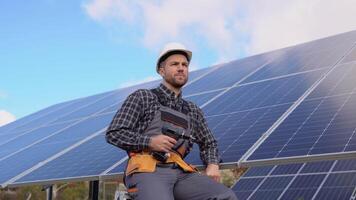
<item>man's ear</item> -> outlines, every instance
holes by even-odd
[[[164,76],[164,67],[162,65],[159,69],[159,73],[163,78]]]

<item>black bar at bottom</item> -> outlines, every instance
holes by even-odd
[[[99,181],[90,181],[89,186],[89,200],[98,200],[99,198]]]

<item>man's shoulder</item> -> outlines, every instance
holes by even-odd
[[[130,96],[142,99],[150,98],[154,98],[155,97],[151,90],[152,89],[138,89],[136,90],[129,95]]]

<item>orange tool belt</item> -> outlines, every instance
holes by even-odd
[[[129,153],[129,158],[130,156],[126,170],[126,174],[127,176],[134,173],[139,172],[154,172],[156,168],[156,164],[161,162],[156,160],[151,154],[151,152],[143,151],[142,152],[136,153]],[[175,163],[182,169],[186,172],[197,172],[197,169],[192,165],[188,164],[182,159],[180,155],[174,152],[170,152],[170,156],[169,157],[165,163]]]

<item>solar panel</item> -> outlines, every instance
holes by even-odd
[[[16,152],[13,157],[7,158],[3,160],[10,160],[9,164],[11,164],[11,158],[21,156],[26,157],[28,153],[37,148],[37,144],[44,136],[48,136],[50,132],[54,135],[43,141],[49,143],[54,143],[57,145],[63,145],[60,149],[72,148],[67,152],[59,151],[47,152],[46,157],[56,157],[45,161],[39,166],[33,165],[39,161],[34,161],[27,163],[27,167],[33,167],[32,168],[14,179],[18,180],[14,184],[26,184],[40,181],[45,182],[67,178],[80,177],[75,180],[97,177],[106,170],[115,165],[118,161],[126,156],[126,152],[122,151],[106,142],[102,134],[89,139],[82,144],[74,147],[75,143],[81,140],[86,140],[90,134],[95,134],[98,130],[93,128],[100,128],[104,131],[117,110],[113,111],[107,110],[106,113],[104,107],[110,108],[115,101],[122,101],[124,96],[139,88],[147,88],[157,86],[158,81],[154,81],[149,83],[120,90],[120,93],[114,92],[98,100],[96,105],[98,105],[95,109],[96,114],[91,113],[92,116],[88,119],[84,115],[76,121],[62,119],[49,123],[55,125],[49,125],[35,130],[22,135],[22,137],[32,138],[26,142],[25,147],[26,152]],[[197,101],[205,102],[198,97],[200,96],[204,99],[208,99],[205,94],[194,96]],[[194,72],[193,77],[198,77],[209,70],[204,69],[202,72]],[[88,113],[87,107],[83,107],[80,112]],[[57,133],[55,128],[51,128],[59,126],[62,130]],[[5,179],[10,177],[11,173],[5,171],[8,175],[4,175]],[[40,142],[39,148],[44,147],[49,148]],[[100,165],[97,164],[89,165],[92,163],[103,163]],[[14,141],[7,146],[13,146]],[[79,164],[80,163],[84,166],[78,168]],[[113,98],[114,95],[114,101],[106,98]],[[86,130],[77,130],[85,127]],[[21,147],[16,147],[14,151],[19,149]],[[71,133],[71,139],[67,138]],[[78,133],[84,136],[86,137],[81,137]],[[62,121],[58,125],[58,121]],[[21,137],[18,141],[22,141]],[[75,124],[73,129],[72,124]],[[65,141],[69,140],[69,142],[62,142]],[[60,167],[65,165],[65,168]],[[100,121],[101,119],[106,121]],[[103,151],[97,151],[101,149]],[[61,155],[58,157],[55,155]],[[55,171],[57,173],[51,173]],[[91,150],[92,152],[88,154]],[[95,156],[94,158],[90,156]],[[1,160],[0,165],[1,168]]]
[[[40,182],[49,182],[54,179],[58,180],[70,177],[79,177],[81,179],[97,177],[108,169],[116,164],[117,162],[126,157],[126,152],[119,149],[105,142],[103,133],[87,141],[81,145],[55,159],[50,161],[37,169],[35,169],[29,174],[17,180],[14,184],[23,184]],[[116,168],[122,170],[120,171],[115,171],[115,167],[113,172],[109,171],[108,173],[120,173],[122,172],[125,165],[123,164]],[[202,95],[195,96],[195,100],[204,102],[198,98],[206,99],[206,95],[202,94]],[[106,119],[111,119],[115,113],[113,111]],[[99,123],[96,118],[95,121],[99,124],[108,125],[109,121],[106,123]],[[65,136],[61,135],[59,136],[62,138]],[[68,130],[68,132],[72,132],[72,130]],[[59,138],[54,140],[60,140]]]
[[[207,117],[208,124],[218,141],[218,146],[222,157],[222,161],[228,163],[237,162],[247,151],[272,125],[292,104],[295,101],[326,71],[322,70],[316,70],[290,76],[274,78],[247,84],[232,88],[203,109]],[[187,159],[192,163],[200,165],[202,164],[199,157],[198,149],[194,148],[192,152]]]
[[[13,153],[14,153],[20,149],[32,144],[33,143],[47,136],[48,136],[49,133],[53,133],[62,129],[68,126],[70,124],[68,123],[64,123],[60,124],[52,125],[41,127],[32,131],[21,133],[23,134],[16,135],[18,134],[10,135],[5,135],[5,137],[0,137],[1,141],[0,148],[0,159],[2,159],[6,156],[8,156]]]
[[[112,119],[112,115],[105,115],[90,118],[80,123],[72,124],[70,126],[46,136],[35,142],[27,145],[17,151],[12,156],[3,158],[0,161],[0,168],[2,169],[0,172],[0,183],[4,183],[8,180],[33,167],[37,164],[44,161],[55,154],[59,153],[65,149],[70,147],[78,142],[95,133],[103,129]]]
[[[16,128],[16,132],[17,131],[29,130],[41,126],[53,123],[56,120],[61,117],[77,111],[78,110],[82,108],[90,105],[94,106],[95,102],[107,96],[107,95],[111,95],[112,92],[108,92],[102,94],[90,96],[91,97],[87,97],[77,100],[76,100],[64,107],[44,115],[41,117],[37,118],[37,119]]]
[[[192,72],[189,83],[183,90],[184,97],[198,104],[203,110],[210,128],[216,136],[224,165],[229,166],[251,160],[245,160],[255,147],[276,137],[278,141],[293,138],[289,135],[278,134],[278,130],[288,121],[293,129],[303,120],[307,119],[315,108],[326,108],[315,113],[327,122],[333,120],[329,126],[339,130],[335,120],[343,120],[325,114],[324,110],[331,113],[341,113],[349,119],[346,125],[341,123],[341,127],[352,126],[354,117],[353,102],[355,98],[354,87],[349,85],[354,83],[353,74],[355,51],[350,49],[356,40],[356,31],[270,52]],[[103,134],[107,126],[127,95],[139,88],[151,88],[158,85],[159,80],[59,104],[0,128],[0,186],[53,183],[59,181],[90,180],[117,176],[123,172],[127,158],[125,152],[106,143]],[[348,182],[345,187],[329,178],[354,170],[350,163],[341,166],[342,160],[335,163],[332,161],[321,164],[296,164],[292,166],[265,167],[254,175],[243,177],[235,187],[246,188],[238,191],[239,198],[255,195],[254,197],[276,197],[287,194],[291,197],[297,196],[300,192],[305,193],[323,195],[328,187],[339,194],[338,186],[348,193],[351,187]],[[329,150],[322,145],[329,145],[332,138],[321,138],[314,145],[313,152],[320,153],[315,149]],[[337,137],[347,150],[354,148],[355,138],[351,137]],[[194,164],[201,164],[197,146],[187,159]],[[315,185],[308,185],[312,188],[319,184],[317,191],[300,188],[299,183],[315,179]],[[258,148],[248,159],[278,158],[270,151],[267,157],[260,157]],[[266,134],[288,111],[293,111],[287,117],[270,135]],[[322,82],[321,79],[338,61],[338,65]],[[303,98],[314,85],[318,85],[311,94]],[[311,125],[309,130],[317,130],[321,127]],[[253,174],[254,167],[246,174]],[[349,52],[341,62],[339,59]],[[299,144],[296,140],[295,145],[287,148],[295,147]],[[340,84],[332,84],[336,79]],[[294,122],[289,117],[296,117]],[[339,107],[334,105],[334,100]],[[297,105],[300,100],[304,101]]]
[[[354,77],[356,73],[356,64],[351,63],[339,66],[315,89],[313,93],[294,110],[286,119],[259,147],[248,159],[251,160],[285,157],[307,155],[333,153],[349,151],[356,151],[356,86],[356,80]]]
[[[39,111],[24,117],[19,120],[17,120],[6,125],[0,127],[0,136],[2,135],[13,134],[17,127],[23,126],[23,125],[35,120],[43,116],[62,108],[72,103],[77,100],[73,100],[71,101],[65,102],[57,104],[41,110]],[[0,140],[0,141],[4,141],[2,140]]]
[[[262,67],[266,61],[261,55],[256,57],[251,57],[240,60],[235,61],[216,67],[212,72],[208,74],[203,78],[192,83],[183,89],[183,93],[186,95],[190,95],[192,94],[220,89],[232,86],[234,84],[241,79],[251,73],[252,73]]]
[[[65,177],[92,177],[90,178],[97,177],[106,170],[115,164],[119,160],[126,156],[126,152],[122,151],[115,147],[111,145],[107,145],[104,134],[100,134],[76,148],[60,157],[50,162],[37,170],[36,170],[28,175],[21,178],[15,183],[24,184],[27,182],[33,183],[38,180],[43,182],[45,180],[49,181],[54,179],[59,180],[63,179]]]
[[[311,163],[307,163],[283,165],[264,167],[258,167],[249,169],[245,175],[235,184],[233,188],[239,199],[245,200],[246,199],[283,199],[287,200],[294,199],[318,199],[322,200],[327,199],[350,199],[356,186],[356,173],[355,168],[356,164],[356,160],[345,160],[341,161],[327,161]],[[348,167],[353,164],[353,168]]]

